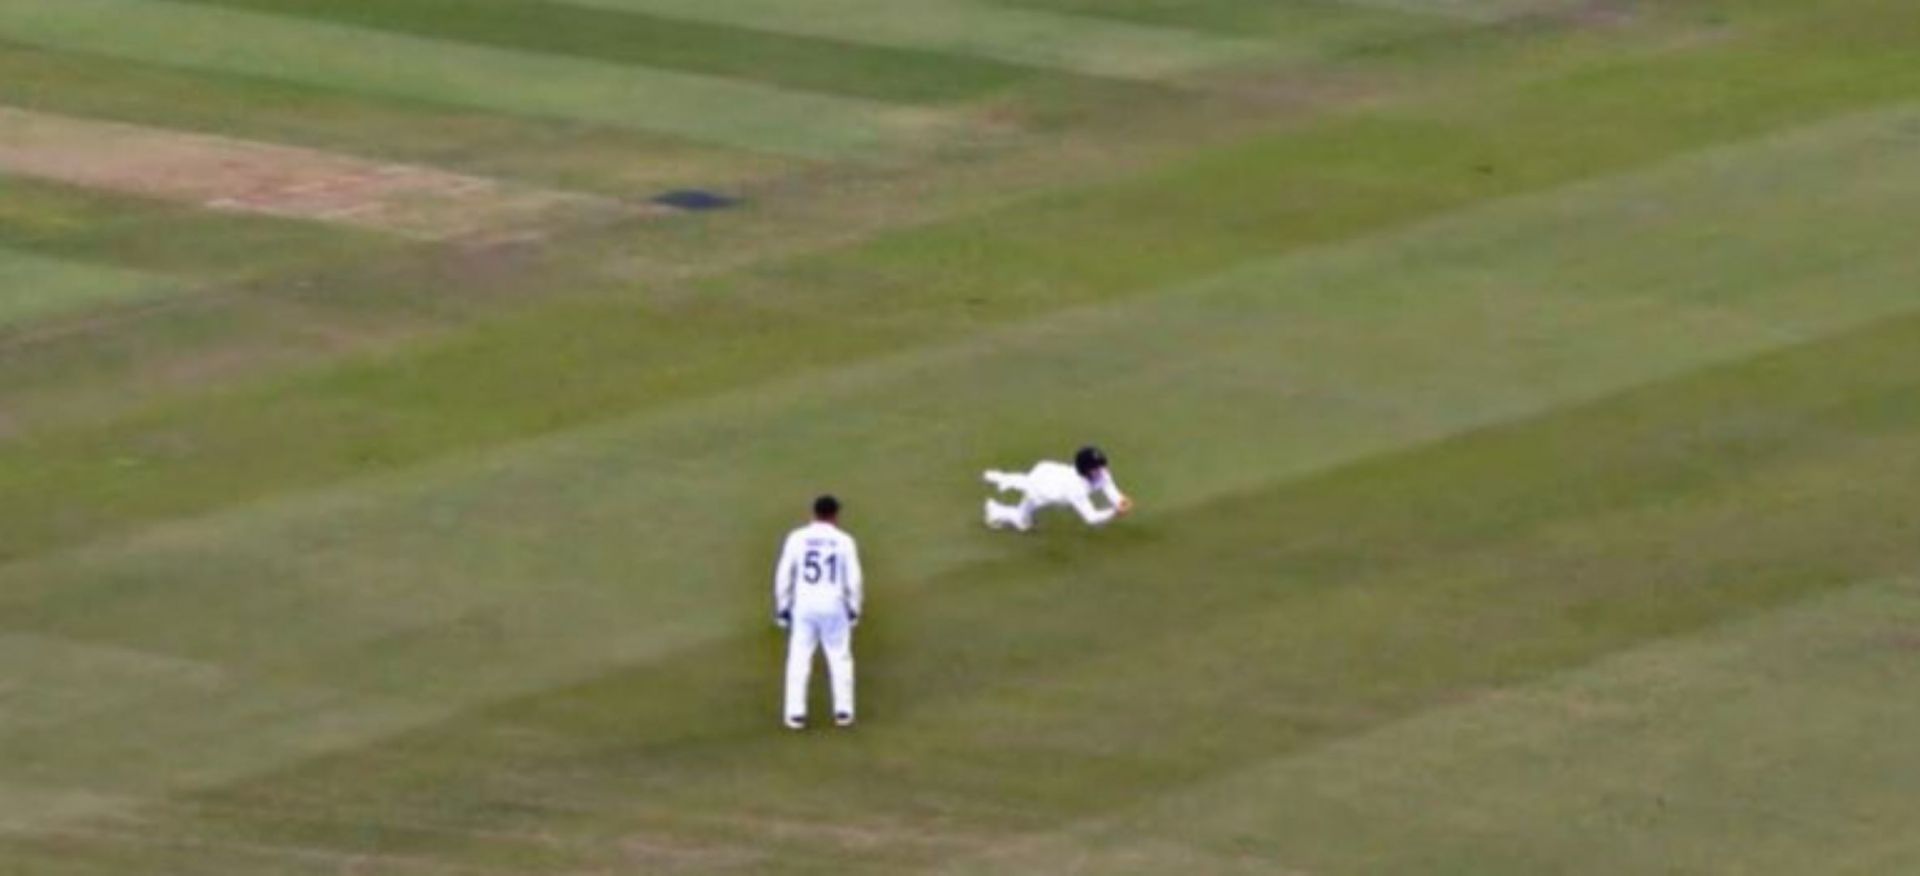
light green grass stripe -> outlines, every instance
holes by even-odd
[[[766,152],[825,158],[883,153],[932,134],[940,117],[932,111],[776,88],[720,78],[467,45],[276,16],[155,0],[0,0],[0,37],[34,45],[210,71],[290,81],[362,93],[408,98],[479,109],[661,132]]]
[[[1162,515],[1231,494],[1914,310],[1909,228],[1920,160],[1897,133],[1917,116],[1910,111],[1847,120],[1621,177],[1473,211],[1404,232],[1263,263],[1131,304],[1066,313],[947,348],[924,350],[405,473],[158,527],[128,538],[0,569],[0,601],[23,631],[255,671],[270,701],[286,686],[420,706],[410,719],[563,683],[722,637],[762,611],[765,550],[792,510],[765,497],[809,495],[824,477],[868,505],[861,531],[886,549],[892,595],[968,563],[1004,560],[1032,548],[1019,540],[977,538],[980,489],[968,469],[1010,436],[1057,436],[1060,423],[1096,424],[1133,459],[1123,478]],[[116,759],[117,735],[80,723],[53,745],[38,731],[0,745],[44,744],[61,780],[106,791],[194,781],[170,764]],[[209,740],[262,728],[228,726],[193,700],[129,703],[125,723],[197,727]],[[234,776],[274,759],[256,748],[245,759],[204,761],[204,775]],[[327,722],[293,711],[271,736],[295,757],[304,721]],[[52,776],[13,776],[0,764],[0,781],[52,782]],[[273,636],[234,636],[234,629],[273,629]]]
[[[88,642],[14,633],[0,633],[0,658],[12,671],[36,681],[7,690],[10,709],[0,717],[0,736],[8,740],[10,754],[34,767],[13,772],[45,776],[83,768],[110,771],[116,779],[87,788],[27,787],[0,780],[0,832],[24,831],[130,807],[143,795],[163,793],[165,786],[145,783],[166,774],[165,763],[186,764],[209,780],[244,770],[272,768],[290,757],[312,756],[414,726],[439,714],[408,704],[249,677],[225,667]],[[68,760],[79,749],[70,742],[75,727],[90,727],[95,741],[111,745],[111,751],[93,750],[84,766]],[[218,737],[204,732],[209,724],[226,728]]]
[[[1160,79],[1204,68],[1274,57],[1282,52],[1276,44],[1091,18],[999,7],[967,0],[643,0],[565,0],[578,5],[887,46],[954,53],[1117,78]]]
[[[1526,15],[1572,10],[1580,6],[1583,0],[1340,0],[1353,6],[1486,23]]]
[[[1209,872],[1271,872],[1273,859],[1312,873],[1610,874],[1667,872],[1767,874],[1915,872],[1920,866],[1920,835],[1894,826],[1920,823],[1920,745],[1920,664],[1913,659],[1910,630],[1920,629],[1920,582],[1912,578],[1864,583],[1728,627],[1635,649],[1539,683],[1435,711],[1309,753],[1285,757],[1106,819],[1039,837],[946,869],[955,873],[1048,872],[1071,866],[1102,873],[1164,873],[1201,866]]]
[[[130,299],[162,291],[166,285],[161,279],[137,271],[73,262],[0,248],[0,328],[10,327],[33,320],[81,310],[105,302]]]

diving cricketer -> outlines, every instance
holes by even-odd
[[[1133,502],[1120,491],[1110,472],[1107,457],[1098,447],[1088,446],[1077,451],[1072,465],[1051,461],[1041,461],[1025,474],[991,470],[984,472],[983,479],[1000,492],[1014,491],[1022,494],[1018,505],[1003,504],[989,497],[985,504],[985,523],[991,528],[1010,528],[1021,531],[1033,529],[1035,511],[1054,506],[1071,506],[1088,525],[1101,526],[1131,511]],[[1096,492],[1106,499],[1108,507],[1098,508],[1092,499]]]

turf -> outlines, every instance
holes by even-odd
[[[216,74],[0,43],[0,94],[11,105],[44,111],[189,130],[435,166],[486,176],[501,176],[566,188],[630,195],[647,194],[692,180],[733,186],[778,173],[792,161],[698,144],[623,128],[468,111],[425,102],[343,92],[263,78]]]
[[[736,209],[485,245],[402,246],[36,184],[0,207],[0,241],[39,296],[88,278],[161,275],[200,287],[151,313],[77,301],[64,315],[20,315],[0,357],[0,725],[0,870],[52,874],[934,872],[1346,873],[1901,872],[1920,862],[1911,785],[1920,424],[1920,274],[1908,232],[1920,218],[1920,22],[1893,0],[1728,0],[1626,12],[1553,4],[909,2],[891,19],[856,1],[761,27],[795,49],[764,70],[510,32],[505,2],[469,22],[434,26],[423,2],[353,5],[117,4],[156,22],[244,24],[246,34],[345,34],[434,56],[469,98],[359,80],[349,53],[303,49],[291,76],[210,53],[219,36],[79,29],[85,5],[0,7],[0,32],[68,25],[56,50],[0,47],[0,63],[44,76],[0,85],[0,99],[167,126],[167,106],[131,96],[180,95],[179,127],[619,186],[628,159],[680,155],[651,178],[731,167],[757,179]],[[798,47],[829,41],[893,47],[931,72],[945,53],[1087,73],[1136,36],[1188,98],[1168,104],[1024,69],[1008,108],[1058,86],[1051,129],[974,99],[1000,87],[956,71],[950,95],[810,84],[835,105],[932,114],[1003,131],[984,141],[942,126],[880,168],[844,144],[765,164],[681,130],[606,134],[618,121],[538,112],[491,87],[536,69],[594,70],[655,84],[666,67],[731,75],[759,95],[853,74]],[[767,575],[777,537],[820,489],[843,495],[871,573],[858,730],[785,734],[774,711],[780,638],[767,622]],[[1024,538],[980,527],[978,470],[1060,454],[1088,438],[1105,443],[1141,513],[1104,532],[1055,517]],[[636,0],[615,14],[714,23],[715,6]],[[524,156],[577,130],[611,138],[540,165]],[[1222,37],[1286,60],[1220,71]]]
[[[692,397],[808,365],[828,364],[951,337],[954,331],[1127,296],[1295,248],[1366,233],[1483,200],[1553,185],[1693,147],[1750,136],[1797,118],[1832,115],[1891,93],[1920,93],[1910,64],[1897,76],[1842,80],[1842,87],[1792,90],[1798,82],[1820,83],[1843,63],[1879,72],[1890,60],[1854,49],[1844,62],[1815,45],[1790,74],[1725,83],[1695,55],[1577,74],[1557,83],[1439,111],[1426,104],[1202,152],[1148,175],[1029,199],[1009,209],[881,236],[870,243],[720,276],[686,299],[664,304],[630,296],[557,307],[386,362],[315,378],[305,389],[268,386],[240,398],[215,397],[55,441],[80,460],[155,432],[182,436],[188,450],[149,472],[120,474],[110,487],[123,501],[105,506],[86,498],[97,487],[58,480],[87,470],[0,457],[0,483],[28,472],[53,495],[72,497],[70,513],[24,508],[5,536],[18,552],[39,540],[66,541],[65,532],[234,501],[263,491],[416,461],[450,442],[480,444]],[[1722,66],[1738,69],[1774,56],[1771,44],[1714,46]],[[1626,104],[1656,83],[1680,100]],[[1751,110],[1696,118],[1696,102]],[[1270,190],[1271,196],[1234,198],[1232,192]],[[1556,149],[1531,148],[1550,137]]]
[[[377,235],[313,222],[239,216],[194,209],[149,199],[15,177],[0,177],[0,245],[70,260],[180,276],[204,281],[226,280],[283,270],[298,264],[377,255],[398,245]]]
[[[1372,43],[1448,31],[1453,23],[1445,16],[1327,0],[1311,2],[1270,3],[1241,0],[1013,0],[1004,0],[1004,6],[1081,16],[1095,16],[1147,25],[1172,27],[1241,36],[1256,35],[1269,39],[1313,47],[1317,52],[1334,53]]]
[[[773,153],[821,157],[880,154],[911,142],[915,131],[938,119],[933,113],[824,94],[786,90],[724,78],[493,48],[206,6],[150,0],[77,0],[52,6],[26,0],[0,2],[0,36],[33,45],[209,71],[284,80],[352,92],[423,100],[454,106],[660,132]]]
[[[165,284],[156,278],[131,271],[81,264],[14,251],[0,250],[0,304],[0,328],[63,312],[85,310],[104,301],[123,300],[160,291]]]
[[[425,0],[329,2],[322,0],[195,0],[209,5],[284,14],[442,39],[768,82],[777,86],[903,102],[946,102],[989,94],[1047,74],[1043,71],[978,59],[779,34],[767,31],[552,3],[529,3],[522,0]]]
[[[1628,871],[1900,873],[1920,864],[1913,845],[1885,840],[1890,826],[1919,817],[1906,779],[1920,764],[1887,728],[1913,725],[1915,677],[1900,631],[1920,622],[1920,592],[1911,578],[1864,580],[1807,603],[1677,640],[1646,644],[1535,683],[1481,693],[1315,751],[1280,756],[1149,804],[1086,821],[1013,847],[977,853],[946,872],[1050,871],[1076,866],[1123,874],[1195,869],[1216,872],[1264,872],[1272,859],[1307,872],[1611,872]]]
[[[1258,60],[1279,54],[1277,45],[1261,41],[1002,7],[980,0],[833,0],[802,6],[770,0],[740,0],[722,5],[694,0],[562,0],[579,6],[712,22],[785,33],[1002,60],[1011,63],[1068,70],[1093,75],[1149,80],[1202,70],[1208,67]]]

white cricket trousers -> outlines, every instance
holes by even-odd
[[[1034,514],[1041,505],[1027,492],[1031,489],[1029,473],[987,471],[986,478],[998,489],[1004,491],[1010,490],[1022,493],[1020,502],[1016,505],[1008,505],[989,499],[986,505],[988,524],[996,526],[1010,526],[1023,531],[1032,529]]]
[[[807,697],[815,650],[824,649],[831,679],[833,707],[835,714],[854,714],[854,663],[851,647],[851,626],[845,610],[836,607],[797,614],[792,618],[786,671],[785,718],[804,718],[808,713]]]

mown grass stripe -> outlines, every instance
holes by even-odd
[[[1522,15],[1573,9],[1578,7],[1584,0],[1339,0],[1356,6],[1417,15],[1432,16],[1484,23],[1499,21]]]
[[[428,165],[479,175],[515,179],[561,188],[625,194],[653,193],[665,188],[695,184],[722,187],[793,171],[793,161],[629,128],[488,112],[413,99],[342,91],[280,79],[219,73],[0,42],[0,105],[289,144]]]
[[[587,7],[642,13],[825,38],[968,55],[1108,77],[1151,80],[1174,77],[1210,67],[1269,59],[1283,55],[1283,47],[1268,42],[996,6],[974,0],[814,0],[805,3],[771,0],[561,0]]]
[[[282,79],[354,91],[419,99],[459,106],[663,132],[769,152],[823,158],[878,157],[937,134],[940,116],[928,111],[698,75],[474,46],[310,21],[161,0],[66,0],[54,5],[32,0],[0,0],[0,36],[31,44],[205,70]]]
[[[1686,860],[1705,873],[1908,872],[1899,861],[1920,862],[1920,841],[1884,842],[1884,828],[1920,818],[1909,778],[1920,771],[1920,754],[1896,728],[1920,729],[1920,677],[1897,632],[1920,625],[1920,580],[1870,580],[1676,639],[1654,639],[1557,675],[1504,690],[1481,690],[1391,723],[1245,765],[1238,770],[1086,822],[952,862],[942,873],[1050,872],[1076,865],[1095,872],[1168,872],[1189,861],[1281,860],[1306,872],[1411,872],[1536,873],[1550,859],[1559,873],[1663,872]],[[1246,635],[1287,625],[1277,617],[1246,622]],[[1620,537],[1603,542],[1631,551]]]
[[[0,330],[13,328],[36,319],[83,310],[103,303],[127,300],[164,291],[168,283],[151,275],[125,269],[79,263],[0,248]]]
[[[1113,19],[1146,25],[1184,29],[1196,29],[1242,37],[1254,35],[1290,44],[1318,44],[1332,49],[1358,41],[1427,32],[1447,25],[1431,16],[1331,0],[1276,3],[1269,0],[996,0],[999,5],[1065,15]]]
[[[992,93],[1041,77],[1059,78],[1059,73],[977,58],[848,42],[552,2],[520,0],[190,0],[202,5],[284,14],[425,37],[763,82],[786,88],[901,102],[947,102]]]

